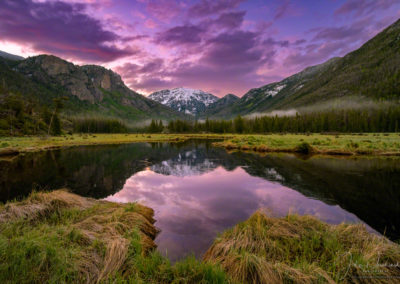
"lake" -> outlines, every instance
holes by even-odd
[[[229,153],[224,149],[211,146],[211,141],[199,141],[193,140],[182,143],[141,143],[117,145],[78,147],[18,155],[19,156],[0,159],[0,202],[27,196],[33,190],[47,190],[64,187],[83,196],[119,202],[141,202],[155,210],[156,225],[161,231],[156,240],[159,251],[174,261],[190,254],[201,256],[219,233],[246,219],[257,210],[261,209],[275,216],[283,216],[289,213],[311,214],[328,223],[337,224],[342,222],[365,223],[369,231],[383,234],[394,240],[400,239],[400,158],[356,157],[349,158],[320,156],[308,157],[286,154],[270,154],[263,156],[252,153],[237,152]]]

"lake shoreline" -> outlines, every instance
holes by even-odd
[[[385,134],[381,133],[363,133],[359,134],[267,134],[261,135],[239,134],[79,134],[50,137],[1,137],[0,156],[14,155],[20,153],[32,152],[50,150],[79,146],[102,145],[121,144],[147,142],[182,142],[192,139],[223,140],[224,141],[212,143],[215,146],[222,147],[228,150],[253,151],[260,153],[270,153],[275,152],[330,155],[343,156],[367,155],[384,156],[400,156],[400,135],[396,133]]]
[[[359,134],[279,134],[257,135],[242,135],[219,142],[214,142],[212,146],[222,147],[230,151],[234,150],[247,151],[251,151],[259,153],[294,153],[310,155],[353,156],[400,156],[400,135],[396,133],[361,133]]]
[[[241,151],[253,153],[285,153],[294,154],[330,156],[389,156],[400,156],[400,151],[398,152],[373,151],[357,150],[353,151],[344,149],[327,149],[323,150],[312,148],[306,151],[299,150],[298,147],[290,148],[270,148],[263,145],[258,146],[242,145],[236,145],[229,142],[214,142],[212,146],[224,148],[229,151]]]
[[[383,237],[370,234],[362,224],[329,225],[311,216],[290,215],[280,218],[271,217],[260,211],[255,212],[249,219],[236,225],[216,238],[201,261],[190,257],[173,264],[156,250],[154,240],[158,232],[154,224],[154,210],[136,203],[118,203],[82,197],[64,190],[57,190],[49,192],[35,192],[22,201],[14,201],[0,206],[0,243],[4,250],[1,257],[4,261],[0,278],[6,282],[11,280],[16,281],[18,277],[38,282],[64,281],[68,282],[135,281],[171,283],[180,279],[190,283],[200,282],[211,283],[278,283],[290,281],[309,283],[315,281],[336,282],[350,280],[355,277],[363,283],[363,279],[389,279],[399,277],[400,271],[398,267],[388,265],[400,262],[400,246]],[[387,264],[378,267],[381,262]]]
[[[0,137],[2,145],[7,145],[0,148],[0,156],[15,155],[21,153],[46,151],[81,146],[110,145],[114,145],[136,143],[177,142],[183,142],[192,139],[223,139],[230,136],[207,134],[125,134],[74,134],[74,135],[43,137],[34,136],[28,137]]]

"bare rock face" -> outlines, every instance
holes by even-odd
[[[93,65],[78,66],[54,56],[42,55],[41,56],[33,57],[20,63],[17,67],[18,71],[30,77],[34,77],[37,80],[52,84],[55,83],[59,84],[67,90],[72,95],[76,96],[81,100],[85,100],[94,103],[102,101],[104,95],[104,91],[118,91],[118,89],[125,87],[120,76],[112,71],[99,66]]]
[[[109,90],[111,86],[111,82],[110,77],[108,74],[105,74],[103,77],[102,81],[101,79],[101,87],[104,89]]]
[[[74,65],[71,63],[69,63],[58,58],[53,56],[47,56],[43,58],[37,58],[36,57],[35,62],[40,64],[44,71],[45,70],[50,76],[54,76],[62,74],[69,74],[74,69]]]

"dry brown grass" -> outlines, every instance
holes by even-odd
[[[260,211],[252,216],[246,221],[237,225],[217,238],[204,256],[204,260],[212,263],[220,264],[232,279],[241,283],[392,283],[396,283],[400,276],[400,267],[391,264],[398,264],[400,260],[400,247],[385,238],[370,234],[363,225],[355,225],[343,224],[335,226],[324,223],[313,217],[292,215],[285,218],[273,218]]]
[[[4,226],[14,223],[33,224],[38,228],[38,222],[43,226],[67,232],[59,236],[72,241],[71,247],[77,247],[79,251],[75,256],[72,274],[78,282],[97,283],[106,280],[116,273],[125,270],[124,266],[127,257],[132,235],[136,235],[141,245],[141,253],[145,254],[156,247],[154,240],[158,230],[154,227],[153,210],[138,204],[120,204],[86,198],[70,193],[64,190],[58,190],[48,193],[34,193],[24,201],[7,204],[0,209],[0,223]],[[42,275],[43,282],[49,281],[48,276]]]
[[[11,203],[7,203],[0,212],[0,222],[9,222],[21,218],[28,218],[32,220],[43,217],[45,217],[57,210],[68,208],[78,208],[84,210],[94,205],[96,201],[94,199],[84,198],[70,193],[65,190],[56,190],[50,193],[33,193],[26,199],[20,202]]]

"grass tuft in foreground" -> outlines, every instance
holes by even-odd
[[[333,226],[322,222],[311,216],[290,215],[284,218],[276,218],[270,217],[259,211],[244,222],[227,231],[217,238],[205,255],[203,260],[221,265],[231,278],[241,283],[348,283],[380,283],[384,281],[391,284],[400,278],[400,268],[389,264],[398,264],[400,260],[400,246],[391,242],[386,238],[373,235],[367,232],[363,225],[354,225],[344,224]]]
[[[221,268],[189,258],[172,266],[169,261],[154,250],[155,246],[154,239],[157,233],[154,223],[153,210],[135,203],[127,204],[120,204],[85,198],[60,189],[49,193],[33,193],[25,201],[9,203],[0,207],[0,283],[126,283],[226,283],[226,277]]]

